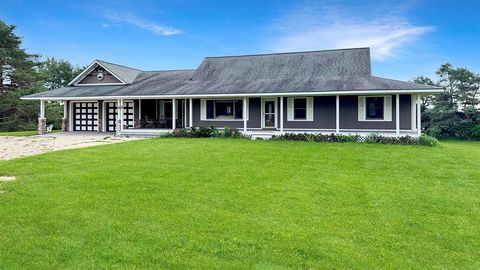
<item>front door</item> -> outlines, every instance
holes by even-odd
[[[276,112],[275,104],[276,104],[275,100],[273,99],[264,99],[263,102],[263,128],[275,128]]]

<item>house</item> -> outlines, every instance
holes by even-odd
[[[376,133],[393,136],[418,136],[421,131],[420,97],[441,92],[441,88],[372,76],[369,48],[348,49],[215,57],[206,57],[197,69],[187,70],[144,71],[99,60],[92,63],[66,87],[22,97],[26,100],[40,100],[39,133],[46,131],[45,101],[58,101],[64,104],[63,130],[68,131],[115,132],[119,135],[154,135],[179,128],[213,126],[219,128],[230,127],[239,129],[244,133],[261,136],[289,132],[343,133],[348,134]]]

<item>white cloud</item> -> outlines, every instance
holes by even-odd
[[[102,24],[101,27],[105,28],[109,28],[111,26],[108,24]]]
[[[344,6],[304,4],[306,7],[293,10],[284,16],[276,19],[269,28],[273,33],[272,38],[267,41],[268,50],[279,51],[293,51],[361,47],[371,47],[372,58],[379,60],[396,57],[408,46],[412,45],[423,35],[435,29],[429,26],[416,26],[398,14],[391,14],[387,12],[378,10],[376,14],[359,10],[348,9]]]
[[[107,18],[113,21],[120,23],[125,23],[153,32],[153,33],[165,36],[177,35],[183,33],[180,29],[169,27],[163,26],[156,23],[146,21],[135,16],[131,14],[121,14],[114,12],[110,12],[106,14]]]

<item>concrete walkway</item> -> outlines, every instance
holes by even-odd
[[[21,157],[35,155],[47,152],[66,149],[79,148],[98,145],[116,143],[134,140],[138,140],[141,138],[125,138],[115,137],[114,133],[77,132],[76,132],[63,132],[59,133],[54,133],[43,135],[21,137],[9,136],[0,136],[0,160],[6,160]]]

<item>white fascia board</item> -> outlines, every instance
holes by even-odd
[[[420,94],[425,94],[425,95],[443,92],[443,89],[424,89],[422,90],[376,90],[346,91],[315,92],[268,93],[257,93],[223,94],[206,94],[184,95],[160,95],[138,96],[101,96],[79,97],[33,97],[35,98],[22,97],[23,100],[74,100],[95,99],[99,99],[103,100],[108,99],[163,99],[180,98],[178,99],[187,98],[201,98],[220,97],[218,98],[227,97],[259,97],[302,96],[323,96],[346,95],[366,95],[389,94],[409,94],[413,93]]]
[[[127,84],[124,80],[119,77],[106,67],[96,60],[93,62],[83,71],[68,84],[69,85],[75,85],[89,73],[93,70],[93,68],[95,65],[96,64],[101,66],[110,73],[116,78],[123,83],[119,84],[121,83],[118,84],[121,85]],[[92,85],[94,84],[89,84]]]

